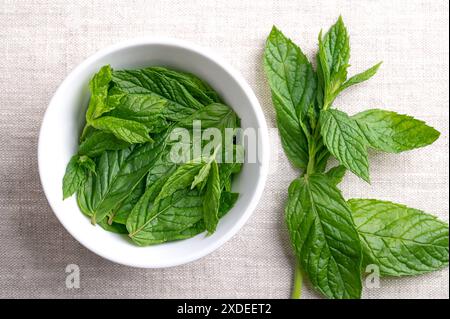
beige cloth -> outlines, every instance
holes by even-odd
[[[368,185],[349,174],[342,187],[346,197],[369,197],[395,201],[425,210],[448,221],[449,197],[449,6],[447,0],[345,1],[316,0],[300,1],[241,0],[213,1],[195,0],[159,1],[32,1],[0,0],[0,297],[113,297],[162,298],[171,297],[194,298],[286,298],[290,295],[292,276],[292,256],[283,217],[283,210],[289,183],[299,174],[290,167],[281,150],[277,133],[271,135],[274,145],[271,172],[267,182],[265,193],[252,217],[233,239],[210,255],[190,264],[169,269],[148,270],[131,268],[114,264],[95,255],[76,242],[58,222],[47,203],[39,182],[36,153],[39,129],[44,111],[57,86],[74,67],[87,57],[103,47],[130,38],[155,35],[178,37],[214,49],[242,72],[261,102],[269,127],[276,126],[268,88],[262,69],[262,53],[265,39],[274,24],[301,46],[310,57],[315,53],[319,29],[329,27],[341,13],[350,31],[352,47],[351,72],[361,71],[381,60],[385,62],[375,79],[343,94],[336,103],[344,110],[353,113],[368,108],[384,108],[410,114],[426,121],[442,132],[441,138],[430,147],[397,155],[373,153],[371,157],[372,186]],[[449,280],[448,269],[420,277],[382,280],[379,288],[364,289],[364,298],[449,298]],[[65,283],[65,266],[77,263],[81,272],[81,288],[67,289]],[[307,285],[303,294],[304,298],[319,298]]]

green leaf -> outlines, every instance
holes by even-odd
[[[238,118],[236,114],[229,106],[222,104],[217,103],[213,103],[202,108],[196,111],[192,114],[179,121],[178,124],[179,126],[188,128],[192,128],[194,121],[201,120],[201,129],[213,128],[217,128],[223,132],[226,128],[233,128],[233,129],[237,127]]]
[[[217,156],[217,152],[219,151],[221,146],[219,145],[220,146],[216,147],[213,153],[209,158],[203,159],[204,163],[204,164],[199,171],[199,173],[195,176],[193,181],[191,185],[191,189],[193,189],[197,186],[200,191],[202,191],[207,183],[211,168],[212,163],[215,162]],[[217,163],[216,161],[216,165],[217,167]],[[220,181],[219,184],[220,186]]]
[[[218,213],[218,217],[221,218],[233,207],[239,196],[239,193],[223,192],[220,198],[220,204]],[[172,237],[172,240],[177,240],[189,238],[201,233],[205,231],[206,229],[204,220],[200,220],[199,222],[177,234]]]
[[[340,92],[349,87],[363,82],[368,80],[375,75],[382,63],[383,62],[379,62],[379,63],[375,65],[367,70],[351,77],[345,82],[340,86],[339,92]]]
[[[88,171],[95,173],[96,171],[96,165],[94,161],[90,158],[88,156],[82,155],[78,157],[78,164],[82,167]]]
[[[447,224],[422,211],[386,201],[367,199],[350,199],[349,204],[353,212],[353,217],[362,241],[365,265],[374,264],[380,266],[380,273],[385,276],[396,276],[417,275],[440,269],[448,265],[449,257],[449,229]]]
[[[245,151],[242,145],[236,144],[238,145],[234,145],[233,150],[232,158],[231,162],[226,159],[231,158],[230,154],[226,154],[227,150],[225,148],[225,152],[222,153],[222,160],[219,166],[219,173],[220,177],[221,189],[226,189],[224,190],[231,191],[231,185],[232,175],[239,173],[242,167],[244,158],[244,153]]]
[[[343,22],[342,17],[339,17],[338,21],[332,26],[326,34],[322,38],[322,32],[319,36],[319,48],[318,59],[320,62],[321,79],[323,80],[325,92],[324,97],[324,108],[327,109],[329,105],[333,102],[341,86],[347,80],[347,69],[349,65],[350,51],[349,38],[347,30]]]
[[[126,226],[130,234],[130,237],[139,235],[139,233],[145,225],[149,220],[153,205],[156,198],[167,180],[170,176],[165,176],[158,179],[155,182],[148,186],[144,193],[139,199],[133,208],[126,222]]]
[[[132,70],[114,71],[112,77],[115,87],[124,93],[129,94],[142,94],[164,98],[167,102],[163,115],[170,120],[177,121],[205,106],[194,98],[183,85],[176,80],[150,69],[143,69],[141,70]]]
[[[220,199],[220,203],[218,213],[219,218],[221,218],[233,208],[239,197],[239,193],[236,193],[225,191],[221,193]]]
[[[114,109],[105,115],[115,117],[121,119],[129,120],[141,123],[145,125],[151,133],[159,133],[167,128],[168,124],[163,115],[165,109],[168,103],[166,99],[154,95],[142,94],[128,94],[124,93],[114,86],[110,91],[109,99],[109,103],[115,105]]]
[[[125,225],[119,223],[113,222],[110,225],[108,222],[108,216],[97,224],[100,225],[104,230],[115,233],[120,234],[126,234],[128,233],[126,228]]]
[[[125,199],[114,209],[110,218],[113,222],[125,225],[130,214],[132,210],[141,197],[145,193],[146,187],[146,180],[142,179],[139,183]]]
[[[83,185],[87,179],[87,173],[86,169],[82,164],[80,166],[79,157],[80,156],[76,155],[71,158],[66,168],[65,174],[63,178],[63,200],[69,197],[79,190]]]
[[[116,138],[113,134],[103,131],[95,130],[81,143],[79,147],[78,154],[85,155],[90,157],[94,157],[98,156],[105,151],[110,150],[120,150],[126,148],[130,146],[130,144],[120,139]]]
[[[112,77],[112,68],[108,65],[104,65],[93,77],[90,82],[90,87],[91,95],[87,112],[86,113],[86,120],[88,124],[94,119],[111,110],[112,108],[107,103],[108,91]]]
[[[319,291],[330,298],[360,298],[362,288],[360,271],[362,259],[361,248],[358,235],[353,222],[350,209],[333,181],[323,174],[313,174],[295,180],[290,184],[288,203],[286,209],[286,219],[293,247],[302,268],[307,274],[313,286]]]
[[[210,85],[201,79],[194,75],[186,72],[176,71],[161,67],[151,67],[147,69],[149,69],[164,75],[177,81],[184,86],[193,97],[200,102],[205,105],[207,105],[215,102],[218,103],[222,103],[222,102],[218,94],[212,89]]]
[[[93,222],[99,222],[125,199],[133,190],[157,160],[161,151],[164,147],[164,139],[153,144],[148,143],[131,147],[120,151],[109,151],[105,152],[98,158],[97,163],[96,174],[89,174],[89,177],[79,195],[78,202],[81,210],[86,214],[92,217]]]
[[[294,166],[301,168],[306,168],[308,160],[307,138],[305,134],[308,132],[306,128],[306,123],[302,122],[305,118],[308,112],[309,107],[313,104],[316,98],[316,91],[317,83],[316,76],[310,63],[299,47],[294,44],[291,40],[287,38],[274,26],[267,40],[264,55],[264,68],[272,93],[272,98],[276,113],[277,123],[283,147],[288,157]]]
[[[317,132],[316,136],[313,139],[312,145],[313,143],[315,151],[314,160],[314,172],[320,173],[324,172],[327,166],[328,161],[330,157],[330,153],[325,145],[323,141],[323,137],[319,134],[321,132]]]
[[[135,208],[138,212],[134,212],[134,209],[127,224],[127,228],[133,241],[140,245],[148,245],[173,240],[175,235],[190,227],[202,219],[203,215],[202,204],[204,199],[197,190],[189,190],[190,186],[194,178],[198,173],[204,164],[203,162],[189,162],[179,167],[167,180],[162,187],[154,190],[147,190]],[[155,192],[160,189],[159,194],[155,197]],[[145,217],[137,218],[131,217],[138,215]]]
[[[432,144],[441,134],[433,128],[427,125],[423,122],[412,117],[378,109],[372,109],[354,115],[353,118],[357,123],[364,134],[370,146],[376,149],[387,152],[396,153],[426,146]]]
[[[147,187],[151,186],[154,183],[160,179],[166,177],[164,176],[169,175],[175,171],[178,166],[183,163],[175,163],[170,157],[170,144],[168,144],[161,152],[159,157],[149,171],[146,179],[146,183]]]
[[[333,167],[324,174],[337,185],[342,182],[346,172],[346,167],[342,165],[340,165]]]
[[[210,167],[211,167],[206,186],[206,191],[204,196],[203,207],[203,217],[207,231],[211,235],[216,229],[219,219],[218,213],[219,209],[221,192],[221,187],[219,173],[219,169],[216,161],[212,160]]]
[[[91,125],[97,129],[112,133],[119,139],[131,144],[138,143],[142,143],[149,142],[153,141],[149,134],[150,134],[150,129],[144,124],[135,121],[118,118],[110,116],[103,116],[99,118],[91,121]]]
[[[320,115],[321,134],[322,134],[324,142],[331,154],[337,158],[341,163],[351,171],[369,183],[369,172],[368,155],[366,145],[366,138],[357,123],[345,113],[334,109],[331,109],[326,111],[322,111]]]
[[[316,90],[316,76],[311,64],[298,46],[293,43],[290,39],[286,37],[274,26],[267,40],[264,55],[264,65],[266,73],[272,92],[287,110],[299,119],[304,119],[310,106],[314,103]]]
[[[206,180],[207,182],[209,174],[210,172],[212,160],[203,165],[202,167],[196,176],[195,176],[191,185],[191,189],[193,189],[198,186],[199,190],[203,190],[203,189],[206,184]]]

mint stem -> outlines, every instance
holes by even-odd
[[[302,272],[300,268],[300,266],[298,262],[296,262],[294,277],[294,284],[292,293],[291,298],[294,299],[299,299],[301,298],[302,288],[303,277]]]

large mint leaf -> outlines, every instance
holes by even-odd
[[[349,204],[353,212],[353,217],[362,241],[365,264],[375,264],[379,266],[381,275],[393,276],[418,275],[436,270],[448,265],[449,239],[449,230],[448,225],[432,216],[416,209],[385,201],[366,199],[350,199]]]
[[[153,96],[163,98],[168,102],[164,110],[164,116],[171,120],[177,121],[192,113],[196,110],[205,106],[193,97],[185,87],[176,80],[150,69],[141,69],[143,70],[113,71],[112,78],[115,88],[127,94],[135,94]]]
[[[433,143],[439,137],[440,133],[433,128],[427,125],[422,121],[415,119],[411,116],[398,114],[394,112],[377,109],[372,109],[357,114],[353,116],[356,121],[365,135],[370,146],[381,151],[396,153],[422,147]]]
[[[341,163],[351,171],[369,183],[369,172],[368,155],[366,145],[366,140],[364,134],[356,122],[345,113],[334,109],[331,109],[326,111],[322,111],[320,115],[321,134],[322,134],[324,143],[332,155],[336,157]]]
[[[192,226],[201,220],[203,216],[203,196],[200,195],[198,190],[191,190],[190,187],[194,178],[203,166],[204,162],[189,162],[179,167],[164,183],[161,188],[161,183],[152,185],[146,192],[136,205],[131,214],[127,223],[127,228],[133,241],[140,245],[146,245],[173,240],[176,235]]]
[[[308,160],[307,140],[305,135],[306,125],[305,118],[311,105],[315,103],[317,82],[316,76],[310,63],[299,47],[286,37],[274,26],[267,40],[264,55],[264,68],[272,93],[272,98],[276,113],[278,127],[280,134],[283,147],[288,157],[295,167],[306,168]]]
[[[79,195],[78,202],[82,211],[86,214],[92,217],[93,221],[99,222],[129,195],[154,164],[159,157],[161,152],[165,145],[165,139],[161,138],[162,139],[154,143],[148,143],[135,146],[122,150],[105,152],[98,158],[97,163],[96,174],[90,174],[88,179]]]
[[[323,174],[314,174],[294,180],[289,187],[289,197],[286,209],[286,218],[291,240],[297,257],[303,270],[307,273],[310,280],[314,287],[329,298],[360,298],[362,288],[360,271],[362,259],[360,242],[352,218],[350,209],[333,181]]]

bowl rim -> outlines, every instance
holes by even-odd
[[[254,92],[241,74],[221,57],[208,48],[197,45],[184,40],[169,37],[153,36],[122,41],[99,50],[74,67],[57,88],[51,98],[43,116],[39,133],[38,146],[38,169],[41,184],[48,203],[59,221],[71,236],[83,246],[97,255],[113,262],[128,266],[140,268],[166,268],[180,265],[195,261],[213,252],[229,240],[242,228],[254,211],[261,197],[267,180],[269,163],[269,137],[267,125],[262,108]],[[60,212],[57,212],[56,205],[49,199],[51,190],[44,178],[42,166],[44,156],[42,151],[44,142],[42,136],[49,117],[48,115],[55,106],[54,101],[59,91],[86,69],[92,63],[116,51],[132,47],[142,46],[143,45],[164,45],[176,47],[190,51],[207,59],[221,67],[241,88],[250,102],[256,116],[256,120],[259,126],[260,150],[259,177],[255,190],[247,208],[227,231],[212,244],[192,254],[188,255],[184,259],[173,262],[167,261],[158,261],[152,264],[139,262],[134,260],[123,259],[114,255],[105,254],[99,249],[92,247],[89,241],[82,236],[74,232],[72,228],[60,216]]]

